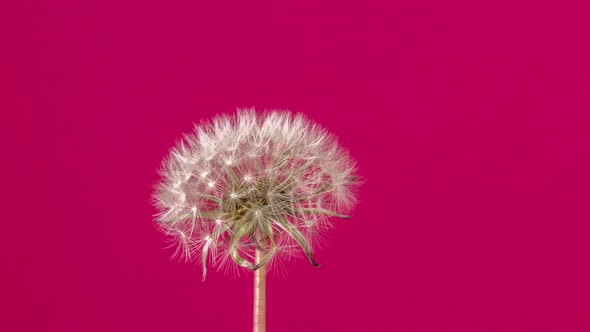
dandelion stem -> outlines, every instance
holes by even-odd
[[[261,267],[254,271],[254,316],[253,318],[254,324],[253,332],[266,332],[266,314],[265,316],[266,308],[266,266],[262,265]],[[256,249],[255,259],[255,263],[258,265],[263,258],[264,252],[260,249]]]

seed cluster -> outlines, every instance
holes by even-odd
[[[354,190],[357,184],[356,167],[348,152],[339,145],[335,137],[300,114],[293,114],[287,111],[257,112],[253,109],[239,111],[233,116],[220,116],[196,126],[194,132],[183,137],[163,162],[160,171],[162,177],[154,193],[154,203],[159,211],[155,219],[159,226],[177,245],[177,253],[188,259],[200,256],[205,278],[208,263],[219,266],[231,261],[242,267],[252,270],[273,262],[276,257],[302,251],[314,266],[312,242],[331,224],[334,217],[346,218],[356,202]],[[263,253],[258,261],[254,260],[256,250]]]

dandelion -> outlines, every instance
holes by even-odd
[[[314,245],[325,230],[331,226],[335,218],[350,218],[350,213],[356,202],[355,189],[358,184],[355,163],[334,136],[302,115],[283,111],[258,112],[253,109],[245,109],[231,116],[223,115],[195,126],[194,132],[183,137],[163,162],[160,171],[162,177],[153,196],[155,205],[159,211],[155,218],[158,225],[177,245],[177,254],[188,260],[199,259],[202,265],[204,281],[208,266],[224,267],[228,263],[237,268],[255,271],[255,300],[254,331],[265,331],[265,281],[267,266],[291,261],[293,256],[300,253],[314,266],[319,266],[314,257]]]

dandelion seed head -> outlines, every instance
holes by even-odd
[[[154,193],[154,204],[158,210],[155,220],[164,233],[170,235],[177,247],[176,253],[187,259],[201,258],[205,275],[207,263],[224,270],[247,269],[253,270],[263,265],[281,265],[293,261],[295,256],[303,256],[316,266],[313,254],[318,241],[337,218],[346,218],[357,202],[355,190],[359,183],[355,162],[332,134],[302,115],[284,111],[257,112],[253,109],[245,109],[231,116],[222,115],[196,125],[193,132],[184,136],[164,160],[160,169],[161,178]],[[254,260],[255,250],[261,250],[264,256],[259,263]],[[277,266],[276,270],[285,271],[285,266]]]

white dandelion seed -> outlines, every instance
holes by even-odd
[[[350,218],[349,214],[356,202],[355,189],[359,183],[355,163],[334,136],[302,115],[285,111],[257,112],[253,109],[240,110],[233,116],[222,115],[196,126],[194,132],[183,137],[182,141],[173,148],[161,167],[162,178],[154,194],[154,203],[159,211],[155,219],[161,229],[177,241],[177,249],[186,259],[194,259],[200,255],[204,278],[208,264],[227,267],[228,263],[257,272],[257,281],[261,269],[263,277],[266,265],[291,262],[295,254],[302,253],[314,266],[318,266],[313,255],[315,244],[335,218]]]

